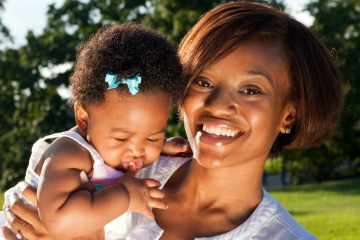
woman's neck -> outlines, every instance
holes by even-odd
[[[167,210],[153,209],[157,223],[164,231],[163,235],[161,239],[193,239],[197,237],[207,237],[216,236],[228,232],[242,224],[249,218],[261,201],[263,193],[261,183],[262,170],[264,165],[265,159],[242,164],[225,168],[211,169],[204,168],[195,159],[184,164],[173,174],[165,185],[163,189],[165,193],[164,201],[168,203],[169,207]],[[255,165],[256,162],[263,166]]]
[[[183,200],[182,202],[198,210],[214,209],[220,209],[227,214],[233,216],[236,220],[242,215],[245,221],[255,209],[262,199],[263,194],[261,180],[265,160],[261,160],[257,161],[253,160],[242,164],[225,168],[213,169],[209,169],[202,167],[195,159],[186,166],[181,178],[176,188],[173,188],[175,197],[176,196]],[[260,163],[262,166],[258,167]]]

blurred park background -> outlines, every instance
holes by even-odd
[[[47,9],[46,27],[40,32],[27,31],[26,40],[14,45],[13,29],[7,26],[0,12],[0,191],[5,190],[24,178],[32,145],[38,138],[52,133],[66,130],[75,125],[72,110],[65,104],[69,94],[67,89],[68,81],[75,59],[75,53],[79,44],[102,26],[119,22],[136,21],[166,34],[178,44],[190,27],[194,25],[203,13],[226,0],[64,0],[59,4],[50,4]],[[346,95],[345,108],[334,139],[317,148],[293,151],[284,151],[279,158],[270,161],[266,164],[267,178],[278,176],[282,180],[279,186],[286,185],[295,186],[311,183],[321,183],[333,180],[355,179],[344,183],[337,183],[284,188],[269,192],[281,201],[299,222],[321,239],[356,239],[360,233],[360,181],[356,180],[360,175],[360,0],[319,0],[307,2],[304,9],[308,15],[306,25],[321,36],[335,57],[342,72],[344,80],[344,90]],[[168,121],[167,137],[178,135],[186,137],[182,124],[177,119],[176,110],[173,110]],[[269,3],[290,11],[287,4],[292,1],[268,0],[254,2]],[[7,3],[13,0],[0,0],[0,10],[6,12]],[[23,17],[17,14],[14,19]]]

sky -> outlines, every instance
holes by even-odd
[[[34,34],[37,35],[41,34],[46,24],[47,17],[45,16],[48,9],[48,5],[54,3],[56,7],[60,7],[66,0],[5,0],[4,6],[5,10],[0,12],[0,16],[4,24],[9,30],[14,39],[14,43],[6,42],[1,48],[7,47],[16,48],[27,43],[25,37],[27,34],[28,30],[33,30]],[[294,18],[308,26],[312,25],[313,19],[308,12],[303,12],[304,6],[311,0],[283,0],[283,1],[287,7],[287,12],[294,17]]]

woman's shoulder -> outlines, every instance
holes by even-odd
[[[258,215],[256,220],[261,222],[258,227],[258,229],[250,237],[255,238],[262,236],[266,236],[266,239],[304,239],[308,240],[317,239],[317,238],[297,222],[291,215],[275,198],[270,195],[264,190],[264,196],[262,201],[262,205],[259,210],[261,210],[256,214]],[[262,219],[263,221],[259,220]]]
[[[270,195],[264,190],[263,199],[250,217],[242,224],[236,228],[224,234],[209,239],[215,240],[222,239],[260,239],[283,240],[287,239],[298,240],[313,240],[318,239],[298,223],[275,198]]]

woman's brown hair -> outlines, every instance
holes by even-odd
[[[202,16],[198,23],[189,31],[180,44],[179,53],[188,87],[195,78],[204,70],[230,53],[249,40],[258,39],[268,45],[280,44],[290,79],[290,85],[285,102],[292,102],[296,109],[296,119],[290,134],[279,133],[270,152],[270,156],[276,156],[283,148],[294,149],[319,146],[332,137],[335,128],[343,107],[342,79],[333,57],[319,37],[306,27],[279,9],[265,5],[246,2],[234,2],[219,5]]]

